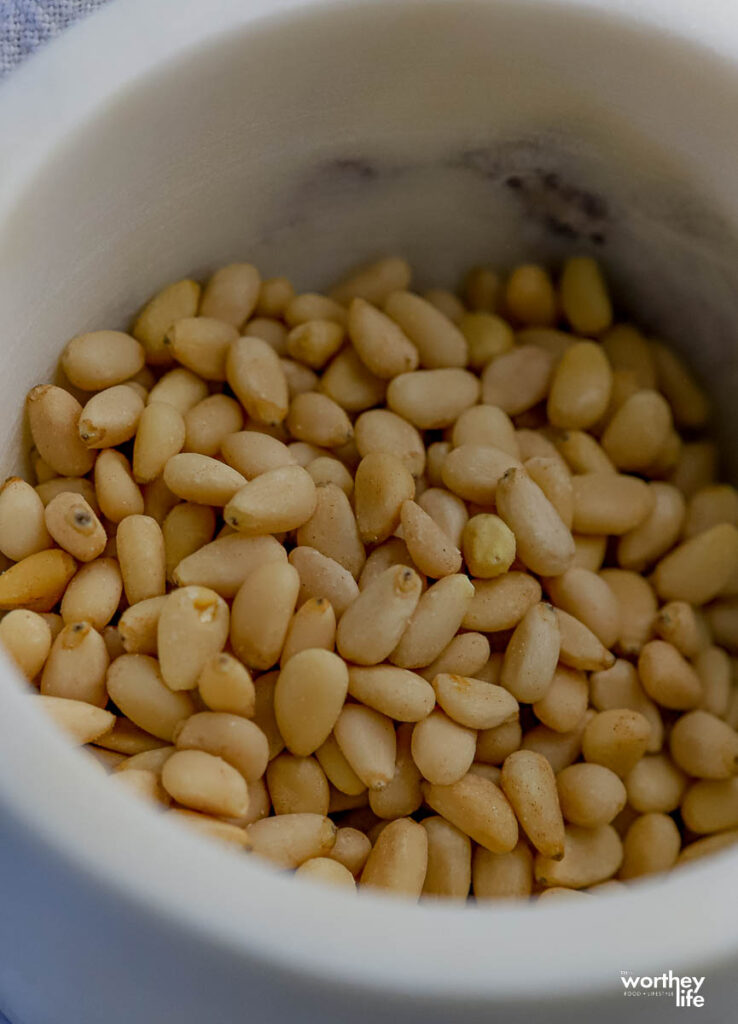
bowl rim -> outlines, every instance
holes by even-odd
[[[728,852],[612,897],[554,902],[546,906],[410,906],[373,894],[349,895],[291,879],[176,828],[126,793],[116,792],[94,767],[72,750],[29,700],[15,670],[0,652],[0,743],[13,774],[0,776],[0,803],[3,813],[79,872],[149,914],[168,919],[213,946],[290,973],[360,988],[464,1001],[540,998],[614,988],[620,970],[635,965],[644,972],[667,968],[688,973],[738,954],[738,919],[724,893],[733,891],[738,852]],[[0,223],[12,213],[17,197],[66,136],[99,114],[113,97],[192,47],[214,43],[220,35],[266,18],[272,20],[318,7],[348,8],[358,0],[251,0],[211,0],[209,4],[181,6],[180,0],[118,0],[88,17],[30,58],[0,88],[0,133],[14,157],[0,173]],[[553,6],[627,20],[634,26],[669,26],[670,32],[734,60],[738,52],[738,14],[728,0],[704,0],[698,10],[664,0],[547,0]],[[290,902],[294,910],[287,928],[276,909]],[[492,920],[496,935],[506,935],[490,956]],[[90,804],[96,804],[95,828],[90,828]],[[47,102],[52,82],[55,101]],[[537,0],[518,0],[536,8]]]

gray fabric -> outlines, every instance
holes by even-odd
[[[0,77],[4,76],[42,44],[55,36],[71,23],[102,5],[108,0],[0,0]]]

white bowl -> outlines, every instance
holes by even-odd
[[[738,13],[731,0],[692,3],[663,0],[445,0],[318,4],[301,0],[221,0],[183,5],[177,0],[116,0],[33,58],[0,89],[0,261],[0,288],[4,357],[0,394],[6,472],[19,468],[23,393],[50,376],[64,340],[80,330],[121,323],[153,289],[185,273],[203,274],[228,259],[254,259],[268,274],[287,271],[300,288],[324,286],[346,264],[380,253],[405,252],[425,285],[446,282],[470,264],[593,249],[601,252],[627,304],[680,344],[712,385],[726,435],[735,423],[738,193],[736,189]],[[724,854],[618,895],[563,904],[456,908],[346,895],[294,881],[175,829],[110,786],[40,718],[5,662],[0,673],[0,1004],[17,1024],[183,1024],[387,1019],[422,1023],[628,1021],[639,1008],[651,1023],[674,1019],[671,999],[625,999],[620,972],[704,975],[702,1021],[726,1022],[735,1004],[738,927],[735,904],[738,852]]]

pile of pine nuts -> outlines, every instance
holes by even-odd
[[[412,292],[407,261],[393,256],[358,271],[328,294],[296,293],[286,277],[263,279],[249,263],[224,266],[204,284],[182,279],[153,296],[126,333],[105,329],[73,337],[60,357],[65,386],[39,385],[27,395],[35,484],[12,476],[0,490],[0,641],[36,692],[29,696],[108,772],[113,784],[139,795],[171,820],[309,878],[353,889],[358,884],[406,896],[488,900],[586,895],[669,869],[738,841],[738,490],[716,482],[716,448],[704,433],[710,412],[704,393],[674,351],[615,318],[599,265],[584,257],[567,260],[556,283],[540,265],[520,265],[504,278],[486,267],[472,270],[460,291]]]

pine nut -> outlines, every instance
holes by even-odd
[[[388,784],[382,788],[369,791],[369,805],[374,814],[383,819],[395,819],[409,816],[421,807],[423,799],[421,788],[421,775],[411,755],[411,737],[414,730],[410,724],[399,725],[396,735],[397,750],[394,775]]]
[[[316,489],[315,493],[316,503],[313,514],[297,530],[297,545],[316,548],[320,553],[337,562],[357,578],[363,567],[366,556],[354,513],[350,503],[344,492],[332,483]]]
[[[540,722],[557,732],[567,733],[577,728],[583,720],[586,711],[589,694],[585,676],[581,673],[560,665],[554,673],[553,680],[543,696],[533,703],[533,709]]]
[[[468,837],[453,825],[440,816],[432,816],[424,819],[421,823],[427,834],[428,848],[428,856],[427,869],[422,892],[423,897],[439,897],[464,901],[468,897],[471,881],[472,859],[471,843]]]
[[[596,472],[573,477],[574,513],[573,527],[576,532],[588,534],[609,534],[622,535],[639,526],[653,510],[655,499],[649,485],[637,478],[620,474]]]
[[[614,709],[597,713],[585,727],[582,738],[582,750],[585,761],[603,765],[622,777],[626,776],[646,751],[650,734],[650,725],[642,714],[626,709]]]
[[[562,813],[568,823],[585,828],[596,828],[610,823],[624,808],[629,795],[623,782],[610,768],[594,763],[577,763],[564,768],[556,777],[556,782]],[[631,771],[637,771],[638,764]]]
[[[0,574],[0,610],[9,610],[17,608],[25,608],[32,611],[47,612],[57,604],[77,568],[75,560],[66,552],[56,549],[49,549],[29,555]]]
[[[295,877],[325,885],[355,890],[356,886],[354,877],[346,867],[336,861],[326,857],[317,857],[304,862],[295,872]]]
[[[377,840],[367,860],[361,875],[361,886],[381,889],[392,895],[401,895],[417,900],[421,894],[427,869],[428,853],[428,837],[422,826],[408,818],[400,818],[389,823]]]
[[[330,297],[337,302],[347,303],[356,298],[361,298],[368,302],[381,304],[391,292],[408,288],[411,278],[411,269],[406,260],[400,257],[387,257],[361,268],[350,275],[330,291]]]
[[[433,681],[433,687],[439,704],[450,718],[459,724],[472,729],[490,729],[518,717],[519,707],[514,697],[504,688],[481,680],[457,675],[439,674]]]
[[[350,666],[348,677],[348,691],[355,699],[381,713],[401,722],[416,722],[428,717],[436,702],[432,686],[420,676],[405,669],[386,665],[369,667]]]
[[[516,627],[505,652],[500,679],[501,685],[519,701],[532,702],[541,698],[551,684],[559,655],[560,638],[555,613],[549,605],[538,603],[528,610]]]
[[[89,448],[110,448],[128,441],[135,435],[144,407],[143,399],[128,385],[118,385],[97,393],[87,403],[82,410],[78,425],[80,439]]]
[[[647,749],[651,753],[661,749],[663,737],[663,725],[659,710],[646,694],[640,682],[635,667],[629,662],[619,658],[610,668],[594,672],[590,678],[590,701],[596,709],[602,711],[626,708],[640,713],[651,725],[651,735]]]
[[[738,733],[723,721],[703,710],[695,710],[683,715],[673,725],[670,738],[670,749],[673,760],[686,773],[701,779],[728,779],[738,771]]]
[[[738,827],[738,777],[723,780],[701,780],[692,784],[686,792],[681,804],[681,814],[687,828],[695,834],[717,832]]]
[[[167,792],[180,803],[195,810],[216,815],[235,817],[246,813],[248,806],[248,793],[245,781],[235,770],[220,758],[199,750],[176,751],[165,763],[162,770],[162,784]]]
[[[611,648],[619,636],[622,628],[620,606],[615,596],[605,580],[586,570],[572,567],[559,577],[545,581],[545,586],[554,604],[582,622],[597,636],[605,647]]]
[[[267,471],[237,489],[227,502],[224,512],[225,521],[241,533],[249,535],[259,535],[292,530],[304,525],[313,516],[317,503],[316,488],[309,473],[301,467],[289,465]]]
[[[391,293],[384,301],[384,311],[402,330],[416,348],[421,366],[431,369],[451,367],[464,367],[467,362],[468,352],[466,340],[460,330],[438,310],[419,296],[410,292],[398,290]]]
[[[660,597],[665,600],[683,600],[696,605],[704,604],[717,596],[738,567],[738,529],[731,524],[723,523],[712,527],[686,541],[666,555],[657,565],[654,576],[655,587]]]
[[[404,502],[414,497],[415,485],[412,475],[403,463],[391,453],[372,452],[362,459],[357,469],[355,479],[355,499],[356,518],[361,540],[365,543],[377,543],[386,540],[396,529],[400,521],[400,513]]]
[[[533,751],[520,750],[510,754],[502,765],[501,786],[505,795],[510,802],[521,825],[535,848],[544,856],[558,860],[564,855],[564,827],[553,770],[545,757]]]
[[[296,654],[286,662],[279,674],[275,690],[275,715],[280,732],[290,752],[304,757],[314,753],[327,739],[336,724],[348,691],[349,677],[345,663],[334,653],[321,649],[307,649]]]
[[[532,481],[522,469],[511,469],[506,472],[500,481],[496,495],[498,513],[515,535],[518,557],[535,572],[552,576],[562,574],[571,564],[575,551],[572,536],[554,507],[537,484]]]
[[[656,702],[667,708],[683,710],[693,708],[698,705],[702,697],[702,685],[698,674],[676,648],[662,640],[653,640],[644,646],[638,659],[638,671],[645,690]]]
[[[370,708],[359,705],[345,704],[335,723],[335,738],[342,753],[355,773],[369,789],[381,789],[390,783],[394,775],[396,758],[396,739],[392,720]]]
[[[83,407],[69,392],[52,385],[42,385],[32,389],[27,396],[26,406],[33,442],[43,460],[57,473],[63,476],[84,476],[93,466],[95,454],[87,448],[79,436],[79,422]]]
[[[499,407],[510,416],[515,416],[530,410],[548,396],[554,369],[554,359],[549,353],[534,345],[521,345],[493,359],[484,369],[481,380],[482,400],[485,404]]]
[[[655,482],[649,486],[654,498],[653,509],[639,525],[621,536],[617,549],[618,563],[622,568],[642,572],[673,547],[682,530],[685,514],[685,502],[679,490],[671,484]]]
[[[373,452],[386,452],[399,458],[414,477],[421,476],[425,465],[425,450],[422,439],[416,428],[396,414],[387,409],[373,409],[360,414],[355,424],[355,440],[360,456],[364,457]]]
[[[250,480],[268,471],[296,464],[296,459],[287,446],[277,439],[270,436],[252,431],[239,431],[224,438],[221,447],[221,453],[226,462],[246,478]]]
[[[198,585],[210,588],[226,599],[233,598],[248,576],[261,567],[269,565],[285,565],[287,558],[284,547],[273,537],[247,537],[239,535],[231,535],[218,538],[184,558],[177,566],[172,574],[173,582],[179,586]]]
[[[630,826],[623,840],[623,861],[620,871],[620,878],[629,879],[669,870],[675,865],[681,846],[681,837],[676,824],[669,815],[658,813],[650,813],[639,816]]]
[[[413,570],[399,565],[386,570],[366,587],[352,603],[341,618],[337,630],[337,648],[342,657],[361,665],[379,664],[394,650],[418,604],[421,588],[420,578]],[[365,629],[366,622],[374,622],[374,629],[370,632]]]
[[[488,640],[483,634],[475,632],[458,633],[451,641],[429,665],[420,669],[420,675],[430,682],[439,674],[448,673],[476,677],[486,666],[490,658],[490,645]]]
[[[422,784],[426,802],[430,807],[481,846],[493,853],[506,853],[514,848],[518,840],[517,822],[511,806],[501,790],[493,782],[469,772],[458,781],[450,785]]]
[[[126,597],[131,605],[148,598],[164,594],[166,589],[166,570],[164,541],[161,529],[155,519],[148,516],[133,515],[125,518],[119,525],[117,535],[117,551]]]
[[[466,629],[479,630],[483,632],[496,632],[514,627],[522,620],[526,613],[541,600],[541,586],[535,578],[525,573],[511,571],[493,580],[473,581],[475,594],[468,608],[462,624]]]
[[[256,677],[254,681],[255,693],[255,704],[253,720],[267,738],[270,760],[284,750],[285,744],[278,727],[274,710],[274,695],[279,672],[273,671]]]
[[[685,775],[666,754],[646,754],[631,770],[625,778],[628,801],[633,810],[643,813],[656,812],[669,813],[677,809],[682,801],[688,782]]]
[[[181,413],[173,406],[164,402],[152,402],[146,406],[141,415],[133,449],[133,478],[139,483],[148,483],[160,476],[169,459],[181,451],[185,441],[186,431],[184,420]]]
[[[533,264],[524,264],[515,268],[508,279],[505,289],[504,303],[510,314],[524,325],[537,326],[549,326],[554,323],[556,316],[556,299],[553,285],[548,273],[543,267]]]
[[[560,283],[561,300],[564,313],[575,332],[585,335],[598,335],[611,326],[612,320],[612,304],[598,264],[592,258],[578,257],[566,260]]]
[[[300,580],[299,603],[314,598],[323,598],[328,599],[338,619],[359,595],[359,589],[351,573],[336,561],[311,547],[298,546],[289,554],[289,562],[298,572]],[[260,540],[264,538],[254,538]]]
[[[254,569],[246,578],[235,597],[231,612],[230,638],[236,656],[249,667],[264,670],[269,669],[277,663],[281,654],[290,620],[294,611],[299,589],[299,574],[290,564],[267,562]]]
[[[103,708],[107,702],[105,679],[109,661],[107,650],[102,636],[86,622],[81,621],[66,625],[54,640],[43,670],[40,686],[42,694],[84,701]]]
[[[139,515],[144,513],[144,499],[140,489],[134,480],[130,464],[122,453],[112,449],[100,451],[94,467],[95,493],[101,512],[107,519],[116,524],[129,515]]]
[[[557,860],[547,858],[540,854],[535,857],[534,870],[536,881],[546,886],[563,886],[574,889],[586,888],[611,878],[620,868],[623,858],[623,846],[615,829],[608,824],[591,829],[583,829],[572,825],[566,828],[564,857]]]
[[[514,336],[511,326],[501,317],[482,310],[470,313],[464,313],[460,321],[459,326],[467,341],[469,353],[469,365],[476,370],[481,370],[492,361],[512,349],[514,345]]]
[[[0,551],[13,561],[20,561],[28,556],[50,548],[53,542],[46,525],[44,513],[44,504],[39,495],[31,485],[17,477],[9,477],[0,488]]]
[[[329,854],[329,858],[336,861],[346,867],[354,877],[358,876],[361,872],[371,849],[371,842],[365,834],[357,829],[346,827],[337,829],[334,845]]]
[[[404,540],[413,561],[421,572],[436,579],[457,573],[461,566],[461,553],[450,541],[447,535],[421,507],[412,500],[403,501],[400,512],[400,520],[402,525]]]
[[[655,595],[648,581],[638,574],[624,570],[608,569],[601,571],[599,577],[607,586],[616,599],[619,612],[620,626],[616,644],[618,652],[627,655],[637,655],[645,644],[653,635],[657,610],[657,603]]]
[[[107,674],[107,687],[110,697],[125,715],[143,730],[171,743],[177,724],[192,714],[194,707],[189,696],[184,693],[174,693],[164,684],[156,659],[138,654],[124,654],[110,664]]]
[[[672,419],[670,406],[658,392],[644,389],[629,397],[620,407],[610,421],[602,437],[602,445],[618,469],[633,471],[643,470],[656,460],[672,429]]]
[[[392,410],[421,430],[442,428],[452,425],[465,410],[475,405],[479,396],[479,381],[475,375],[463,369],[450,369],[420,370],[410,373],[403,373],[393,378],[387,390],[387,403]]]
[[[493,765],[500,765],[510,753],[520,748],[522,736],[522,730],[519,720],[516,719],[490,729],[480,731],[477,738],[477,746],[474,760]]]
[[[226,371],[227,381],[251,418],[260,423],[270,425],[282,423],[287,415],[289,400],[286,377],[278,356],[267,342],[255,337],[242,337],[232,343],[227,354]]]
[[[90,505],[80,496],[70,493],[60,493],[45,508],[45,518],[46,528],[53,539],[65,550],[80,561],[88,562],[100,556],[107,545],[107,536],[103,527]]]
[[[116,717],[110,712],[82,701],[61,697],[40,695],[33,698],[36,707],[41,709],[67,736],[74,744],[81,745],[93,742],[109,730]]]
[[[520,464],[513,456],[506,452],[488,445],[462,445],[449,452],[441,467],[441,474],[444,485],[453,493],[465,500],[482,505],[489,505],[494,502],[499,482],[507,471]]]
[[[488,901],[510,899],[525,899],[531,895],[533,883],[533,857],[529,848],[524,842],[520,842],[513,850],[507,853],[493,853],[481,847],[476,848],[472,862],[473,889],[476,901]]]
[[[466,775],[474,759],[476,747],[476,731],[460,724],[449,717],[441,710],[436,709],[427,717],[414,726],[411,746],[413,759],[425,779],[432,783],[445,786],[454,783]]]
[[[607,473],[614,474],[616,469],[609,457],[594,437],[581,430],[567,430],[556,436],[556,448],[573,474]]]
[[[348,330],[351,341],[360,359],[370,372],[381,379],[392,379],[400,374],[415,370],[418,365],[419,357],[417,348],[393,320],[363,298],[355,297],[350,304],[348,314]]]
[[[701,388],[676,353],[660,343],[651,342],[651,352],[655,362],[659,388],[666,397],[673,412],[676,423],[683,427],[698,427],[704,425],[709,415],[709,403]]]
[[[320,380],[320,388],[326,395],[347,412],[362,412],[385,401],[386,382],[372,373],[361,361],[354,348],[347,346],[336,355],[325,370]],[[301,390],[312,390],[306,387]]]
[[[434,584],[422,595],[415,611],[403,633],[399,643],[388,658],[395,664],[405,668],[419,668],[431,663],[452,640],[461,625],[475,590],[466,575],[452,574]]]
[[[17,609],[4,616],[0,623],[0,643],[7,654],[29,681],[34,679],[42,669],[51,650],[52,638],[50,627],[40,614],[23,609]]]
[[[145,355],[143,346],[134,338],[124,332],[103,330],[77,336],[68,343],[61,356],[61,366],[70,382],[76,387],[89,391],[98,391],[121,383],[136,375],[144,367]]]

